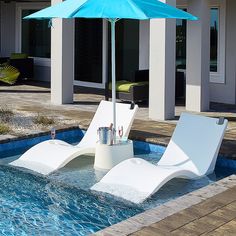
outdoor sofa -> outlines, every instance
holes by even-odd
[[[134,72],[134,77],[132,81],[122,80],[116,82],[116,98],[122,100],[126,101],[130,101],[136,103],[140,101],[148,101],[149,93],[149,70],[138,70]],[[106,83],[106,99],[108,100],[111,96],[111,82],[107,82],[109,83]]]
[[[134,102],[135,103],[142,101],[148,101],[149,97],[149,70],[136,70],[134,74],[134,79],[131,81],[124,80],[116,81],[116,98],[121,100]],[[185,95],[185,77],[184,72],[182,72],[176,71],[175,97],[177,98],[184,97]],[[111,96],[111,82],[107,83],[106,84],[106,100],[108,100]]]

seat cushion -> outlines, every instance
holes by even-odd
[[[12,53],[10,57],[10,59],[23,59],[28,58],[28,54],[24,53]]]
[[[122,81],[117,81],[116,84],[116,91],[119,92],[128,92],[126,93],[130,92],[130,88],[133,86],[139,86],[146,85],[149,83],[146,81],[136,82],[132,82],[124,80],[120,80]],[[111,90],[112,89],[112,85],[110,81],[109,86],[109,90]]]

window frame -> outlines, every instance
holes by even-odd
[[[210,82],[213,83],[220,83],[224,84],[225,82],[225,44],[226,16],[226,5],[225,1],[221,1],[220,3],[209,6],[212,8],[216,8],[220,11],[218,11],[219,21],[218,38],[217,59],[217,72],[210,72]]]
[[[224,0],[211,0],[210,3],[210,8],[218,8],[219,10],[219,27],[218,34],[217,63],[217,72],[211,72],[210,70],[210,75],[209,82],[212,83],[225,84],[225,55],[226,35],[226,1]],[[177,7],[181,9],[186,8],[187,8],[187,1],[185,0],[179,0],[177,3]]]
[[[74,78],[74,85],[85,87],[104,89],[105,87],[106,82],[108,74],[108,24],[107,20],[103,19],[103,20],[102,41],[102,83],[98,83],[85,81],[75,80]],[[75,49],[75,43],[74,45],[74,51]],[[74,26],[72,27],[75,27],[75,23]],[[74,55],[73,56],[74,58]]]
[[[47,2],[33,3],[23,3],[17,2],[16,5],[16,16],[15,20],[16,24],[16,29],[15,48],[16,52],[19,52],[20,54],[22,47],[21,49],[22,41],[22,10],[26,10],[30,9],[35,10],[40,10],[46,7],[50,6],[51,5]],[[33,57],[31,58],[34,58],[34,64],[37,65],[42,66],[46,66],[50,67],[51,65],[51,58]]]

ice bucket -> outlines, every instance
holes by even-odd
[[[100,144],[104,144],[111,145],[112,144],[113,136],[112,130],[108,127],[99,127],[98,130],[99,142]]]

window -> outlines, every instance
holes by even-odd
[[[103,21],[100,19],[81,19],[75,19],[75,52],[74,56],[75,60],[75,80],[78,80],[84,82],[98,83],[102,83],[102,58],[103,46],[102,42],[103,38]]]
[[[186,20],[177,19],[176,22],[176,65],[177,69],[186,69]]]
[[[210,16],[210,82],[220,83],[224,83],[225,79],[225,48],[225,6],[223,1],[220,6],[211,7]],[[177,19],[176,22],[176,65],[177,69],[186,69],[186,20]]]
[[[26,53],[30,56],[35,58],[35,64],[43,66],[50,66],[51,38],[51,31],[49,26],[48,28],[48,20],[24,20],[23,17],[35,12],[48,6],[50,3],[35,3],[18,2],[16,5],[16,42],[15,40],[16,48],[16,52]]]
[[[210,71],[213,72],[217,72],[218,70],[218,41],[219,23],[219,9],[217,8],[212,8],[211,11],[210,31]]]
[[[139,20],[121,19],[116,24],[116,80],[125,80],[132,81],[134,76],[134,72],[139,69]],[[109,32],[108,47],[109,59],[111,55],[111,37]],[[111,64],[109,64],[109,78],[111,78]],[[110,33],[110,23],[109,25],[109,31]]]
[[[221,0],[223,1],[218,1],[215,6],[211,8],[210,34],[210,70],[210,82],[217,83],[225,83],[225,31],[226,25],[225,27],[226,7],[225,0]]]
[[[51,38],[50,29],[48,26],[48,20],[26,20],[22,19],[22,24],[21,45],[21,52],[26,53],[30,56],[35,57],[46,58],[50,58],[50,44]],[[32,10],[24,9],[26,10],[22,10],[22,18],[26,16],[35,12],[37,10]]]

